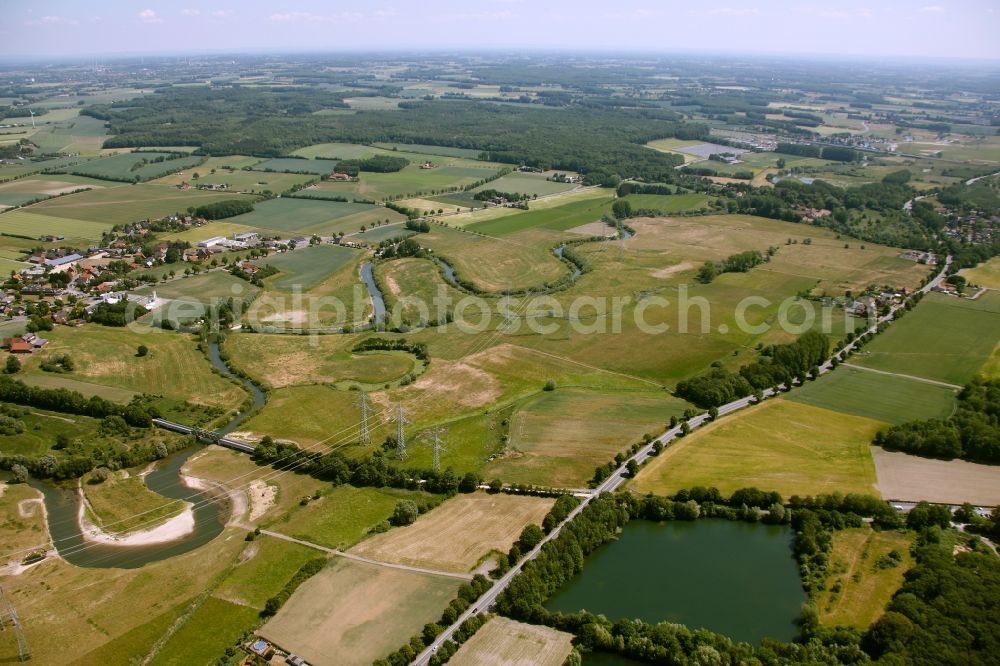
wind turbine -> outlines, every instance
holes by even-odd
[[[31,117],[32,127],[34,129],[36,128],[35,123],[34,117],[35,115],[33,111],[29,108],[29,113]]]

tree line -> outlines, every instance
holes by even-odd
[[[825,361],[830,352],[830,343],[826,335],[809,330],[792,343],[771,346],[763,348],[759,359],[741,368],[738,373],[732,373],[720,365],[712,368],[709,372],[680,382],[676,387],[675,394],[702,408],[713,408],[750,395],[757,391],[789,383],[796,379],[800,380],[818,373],[818,366]]]
[[[746,272],[755,267],[770,260],[776,250],[772,247],[768,251],[766,255],[757,250],[750,250],[731,255],[721,262],[706,261],[699,270],[697,277],[698,281],[704,284],[711,283],[715,277],[721,274],[731,272]]]
[[[908,422],[877,433],[873,443],[887,450],[904,452],[927,457],[949,459],[958,458],[975,462],[991,464],[1000,464],[1000,380],[974,379],[962,389],[958,396],[957,412],[946,419],[931,419]]]

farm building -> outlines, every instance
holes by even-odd
[[[64,270],[74,265],[82,259],[83,259],[82,255],[74,253],[65,256],[52,259],[46,259],[44,264],[54,270],[59,271]]]
[[[199,248],[210,248],[217,245],[223,244],[227,239],[222,236],[216,236],[198,242],[197,244]]]
[[[354,179],[348,174],[340,172],[333,172],[328,178],[328,180],[333,181],[339,182],[350,181]]]
[[[233,240],[236,241],[246,243],[246,244],[255,243],[260,240],[260,235],[256,232],[245,232],[243,233],[235,233],[233,236]]]

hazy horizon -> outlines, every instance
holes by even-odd
[[[337,1],[302,0],[280,7],[260,1],[194,0],[170,3],[147,0],[114,0],[83,6],[69,0],[12,0],[2,9],[0,60],[65,58],[324,52],[341,53],[511,51],[646,54],[725,54],[853,59],[1000,60],[1000,41],[994,37],[1000,25],[1000,10],[985,0],[958,3],[891,0],[877,4],[854,0],[835,4],[776,0],[707,2],[696,6],[676,1],[624,0],[611,6],[590,0],[575,3],[515,0],[463,3],[452,0],[431,0],[411,5],[382,1],[360,4]]]

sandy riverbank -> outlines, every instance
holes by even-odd
[[[77,486],[77,493],[80,500],[78,511],[78,522],[85,541],[121,546],[141,546],[157,544],[173,541],[184,537],[194,532],[195,522],[192,505],[188,502],[182,512],[153,528],[116,535],[109,533],[88,518],[86,508],[89,504],[81,486]]]

